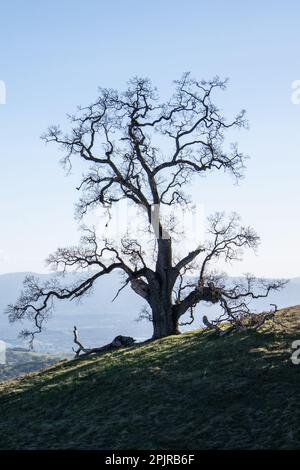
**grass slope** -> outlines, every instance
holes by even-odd
[[[0,384],[0,449],[7,449],[180,449],[241,449],[300,448],[300,366],[293,365],[290,361],[292,340],[300,339],[300,307],[292,307],[281,318],[286,328],[268,325],[260,332],[237,333],[221,339],[210,332],[195,332],[172,337],[103,355],[62,362],[45,370]]]

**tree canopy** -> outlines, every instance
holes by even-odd
[[[244,109],[228,122],[213,101],[214,91],[226,89],[226,82],[217,77],[209,81],[193,79],[188,72],[179,80],[174,81],[174,92],[169,100],[160,103],[158,92],[149,79],[133,78],[124,92],[105,88],[100,89],[98,98],[93,104],[79,108],[76,115],[70,116],[71,130],[65,134],[59,126],[52,126],[43,138],[48,143],[58,144],[64,152],[62,163],[70,169],[74,158],[86,162],[86,170],[77,189],[80,195],[76,210],[77,219],[82,220],[88,212],[100,206],[109,212],[119,201],[126,199],[134,206],[142,209],[145,227],[152,235],[152,246],[143,244],[141,239],[130,237],[129,231],[119,238],[109,239],[103,233],[99,236],[94,228],[84,227],[80,244],[75,247],[60,248],[48,258],[49,268],[64,273],[71,269],[83,271],[82,278],[73,285],[65,286],[59,275],[42,285],[32,276],[25,280],[24,289],[15,305],[9,305],[8,311],[11,322],[28,318],[36,324],[32,331],[24,331],[23,335],[32,337],[40,331],[52,308],[54,299],[77,299],[90,292],[96,280],[117,270],[124,274],[124,281],[117,295],[128,285],[145,300],[147,307],[142,314],[153,322],[153,337],[158,337],[178,333],[181,316],[189,313],[192,322],[196,306],[202,301],[220,304],[221,311],[219,320],[238,324],[245,315],[251,313],[250,300],[268,295],[270,291],[282,288],[285,282],[258,280],[248,274],[243,280],[230,281],[216,269],[219,261],[231,262],[240,258],[245,249],[256,249],[260,239],[253,229],[242,225],[238,215],[218,212],[209,218],[208,240],[193,247],[183,256],[178,256],[174,249],[173,239],[176,232],[176,220],[164,220],[161,209],[176,205],[189,210],[192,206],[192,201],[187,191],[194,178],[224,170],[240,180],[245,170],[245,157],[236,144],[224,145],[227,130],[247,127]]]

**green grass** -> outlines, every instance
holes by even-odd
[[[293,307],[281,316],[286,328],[268,325],[260,332],[237,333],[221,338],[210,332],[193,332],[102,355],[62,362],[45,370],[0,384],[0,449],[261,449],[300,449],[300,367],[291,363],[291,344],[294,339],[300,339],[300,307]]]

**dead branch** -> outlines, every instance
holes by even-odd
[[[208,320],[207,316],[203,316],[202,320],[207,329],[214,329],[219,336],[224,336],[230,334],[232,331],[237,330],[242,331],[257,330],[264,325],[266,321],[271,320],[277,323],[281,324],[276,317],[276,313],[278,312],[277,304],[269,304],[274,307],[274,311],[264,312],[259,314],[248,312],[243,318],[231,316],[230,321],[230,326],[225,329],[221,329],[218,324],[222,324],[224,320],[222,319],[211,321]]]
[[[75,325],[73,330],[74,336],[74,343],[78,345],[78,349],[71,348],[75,353],[75,357],[82,356],[86,356],[92,354],[97,354],[105,352],[123,347],[128,347],[133,345],[135,341],[132,337],[128,337],[120,335],[116,336],[112,342],[101,347],[91,348],[85,348],[79,340],[79,333]]]

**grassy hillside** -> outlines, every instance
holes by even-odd
[[[116,449],[169,449],[300,448],[300,366],[292,365],[290,358],[292,341],[300,338],[300,307],[293,307],[280,317],[285,327],[267,325],[261,332],[237,333],[221,339],[210,332],[194,332],[103,355],[62,362],[45,370],[0,384],[0,449],[43,449],[47,448]]]

